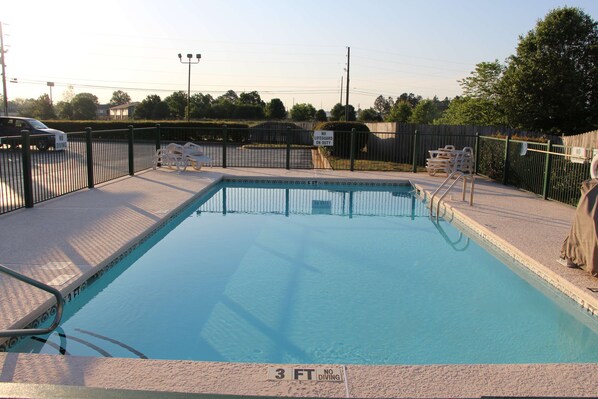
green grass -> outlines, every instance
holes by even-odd
[[[285,148],[288,146],[285,144],[275,144],[261,143],[263,144],[258,143],[254,143],[252,144],[247,144],[242,146],[242,148],[247,149],[258,149],[271,148],[276,149]],[[304,148],[302,149],[316,148],[311,145],[307,145],[291,144],[291,148]]]
[[[354,160],[354,170],[390,171],[405,172],[412,172],[412,165],[410,164],[383,161],[369,160]],[[332,156],[327,156],[328,160],[333,170],[350,170],[350,160],[348,159],[337,158]],[[418,167],[417,172],[424,172],[427,170],[423,167]]]

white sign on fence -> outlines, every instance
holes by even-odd
[[[317,131],[314,131],[314,146],[333,146],[334,138],[334,131],[315,130]]]
[[[571,162],[576,163],[585,163],[586,161],[586,149],[582,147],[572,147],[571,152]]]

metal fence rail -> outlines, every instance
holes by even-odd
[[[580,183],[589,177],[589,159],[572,158],[570,148],[549,143],[539,143],[468,134],[419,134],[416,130],[387,133],[377,132],[335,131],[333,147],[315,147],[311,145],[313,132],[301,129],[276,129],[216,126],[202,127],[157,127],[93,131],[89,128],[84,132],[68,133],[68,149],[64,151],[39,151],[24,143],[29,139],[25,131],[21,138],[11,138],[11,145],[0,145],[0,214],[24,207],[75,191],[135,173],[152,167],[155,151],[171,142],[183,144],[189,141],[200,145],[215,167],[279,168],[294,169],[326,169],[360,171],[424,171],[429,151],[450,144],[458,148],[473,147],[476,155],[476,173],[531,192],[546,198],[573,205],[578,201]]]
[[[8,212],[20,208],[24,206],[23,167],[22,157],[20,152],[8,150],[0,150],[0,214]],[[0,136],[0,141],[3,139]]]
[[[551,151],[548,155],[550,159],[550,165],[548,173],[548,179],[547,198],[575,206],[578,202],[581,194],[580,189],[581,183],[590,178],[591,158],[592,151],[588,151],[589,157],[584,159],[576,158],[571,156],[571,147],[567,147],[560,145],[551,146]]]
[[[554,200],[575,206],[579,200],[581,183],[590,178],[590,164],[594,148],[585,149],[586,156],[571,156],[572,148],[559,145],[554,145],[549,141],[545,143],[528,142],[490,137],[480,137],[477,173],[501,182],[539,195],[546,199]]]

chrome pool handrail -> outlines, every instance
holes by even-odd
[[[42,335],[50,333],[59,326],[62,316],[64,305],[64,299],[60,291],[48,285],[19,273],[0,264],[0,271],[27,284],[32,285],[49,293],[53,294],[56,298],[56,313],[54,319],[54,321],[50,327],[46,328],[18,329],[14,329],[0,330],[0,337],[10,337],[28,335]]]
[[[437,220],[439,216],[440,204],[444,198],[460,179],[463,179],[463,196],[462,200],[465,201],[466,194],[467,188],[467,179],[470,178],[471,180],[471,186],[469,204],[470,206],[473,205],[475,175],[472,173],[467,174],[461,171],[454,171],[448,176],[432,194],[430,200],[430,217],[434,216],[433,206],[434,208],[434,200],[436,196],[440,191],[451,179],[456,178],[440,196],[437,201],[436,208],[436,214],[435,216]]]

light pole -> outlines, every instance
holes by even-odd
[[[195,61],[191,58],[193,58],[193,54],[187,54],[187,61],[183,61],[181,52],[180,54],[179,52],[178,56],[181,63],[190,65],[189,66],[188,71],[188,90],[187,103],[186,116],[187,122],[189,122],[190,116],[190,87],[191,65],[194,64],[198,64],[201,58],[201,54],[196,54],[196,56],[197,60]]]
[[[52,87],[54,87],[54,82],[47,82],[47,86],[49,87],[50,95],[50,104],[53,105],[52,94]]]
[[[3,96],[3,100],[4,116],[8,116],[7,87],[6,86],[5,55],[8,50],[4,50],[4,45],[2,29],[2,22],[0,22],[0,46],[1,68],[2,78]]]

